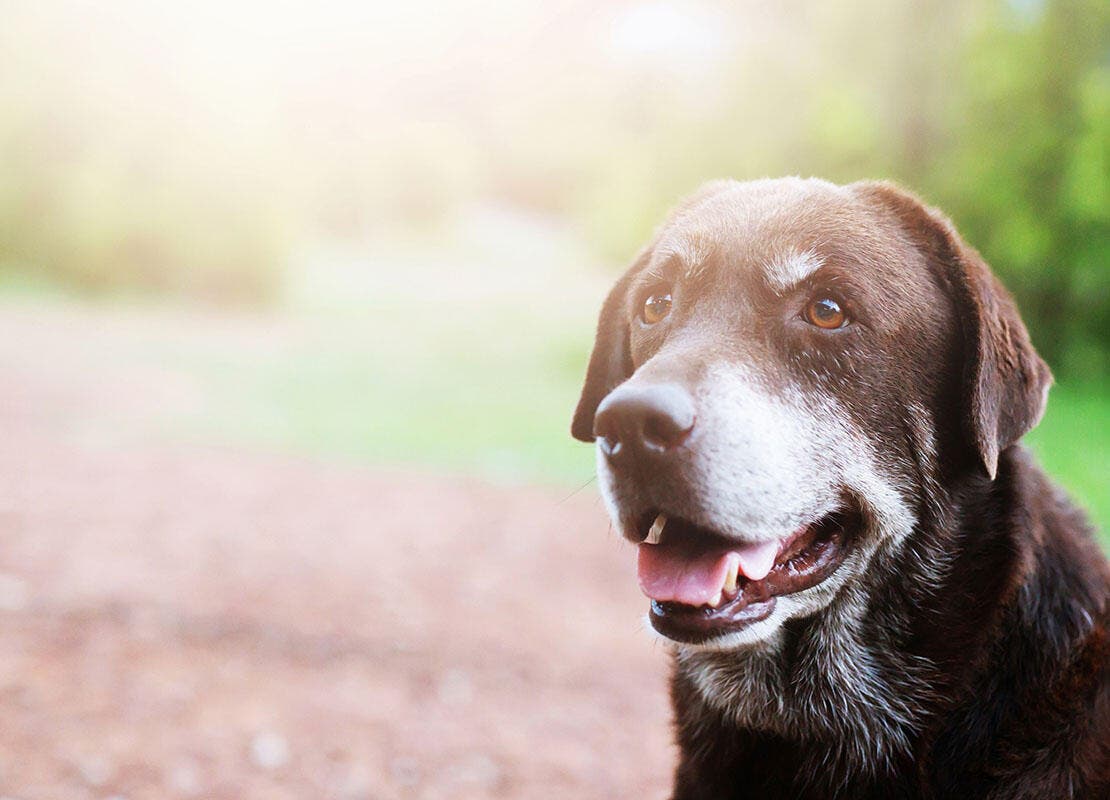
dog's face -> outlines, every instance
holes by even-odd
[[[846,583],[865,581],[878,551],[894,551],[914,532],[947,471],[980,468],[993,477],[998,454],[1039,420],[1051,376],[1033,351],[1012,303],[974,251],[961,242],[947,221],[909,196],[884,184],[835,185],[787,178],[749,183],[721,182],[707,186],[675,211],[606,300],[573,432],[580,440],[596,439],[598,478],[612,520],[625,537],[639,544],[639,582],[651,602],[649,621],[659,634],[689,646],[722,649],[769,640],[786,620],[815,614],[833,602]]]

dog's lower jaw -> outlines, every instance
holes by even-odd
[[[725,634],[700,643],[689,643],[677,642],[656,630],[652,623],[650,613],[643,615],[643,628],[655,640],[672,650],[677,656],[687,656],[697,653],[730,653],[756,647],[774,647],[781,633],[781,626],[788,617],[779,602],[767,618],[754,623],[742,630]]]
[[[695,698],[727,726],[798,740],[823,743],[815,749],[816,757],[827,762],[828,773],[881,775],[906,756],[921,726],[930,693],[930,664],[902,655],[889,644],[879,626],[866,623],[867,596],[858,584],[849,583],[829,606],[793,627],[778,626],[758,642],[732,649],[680,646],[675,648],[674,695]]]

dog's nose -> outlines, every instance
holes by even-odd
[[[685,390],[675,384],[657,384],[641,386],[626,384],[611,392],[599,406],[594,419],[594,433],[606,457],[614,462],[646,455],[655,456],[664,454],[682,444],[691,433],[695,422],[695,410],[693,400]]]

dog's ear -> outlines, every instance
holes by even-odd
[[[896,216],[904,229],[939,267],[940,276],[955,301],[960,319],[964,345],[964,416],[966,430],[978,453],[981,465],[992,480],[996,474],[999,454],[1036,426],[1044,412],[1053,375],[1035,350],[1012,297],[996,278],[978,252],[963,241],[952,224],[939,210],[925,206],[917,197],[887,182],[855,184],[858,193],[878,201]]]
[[[603,304],[599,317],[594,347],[589,360],[585,380],[570,430],[574,438],[584,442],[594,442],[593,424],[596,411],[602,400],[617,386],[632,375],[633,369],[629,338],[629,323],[626,316],[627,291],[634,277],[645,264],[650,253],[650,248],[645,248],[612,288]]]

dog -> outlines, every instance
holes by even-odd
[[[571,434],[596,445],[599,490],[616,529],[638,547],[638,582],[650,601],[647,624],[673,651],[671,694],[678,754],[673,800],[840,798],[1110,798],[1110,570],[1082,513],[1048,480],[1018,440],[1041,420],[1052,379],[1006,290],[944,215],[889,182],[864,182],[841,186],[812,178],[709,183],[675,209],[605,299]]]

